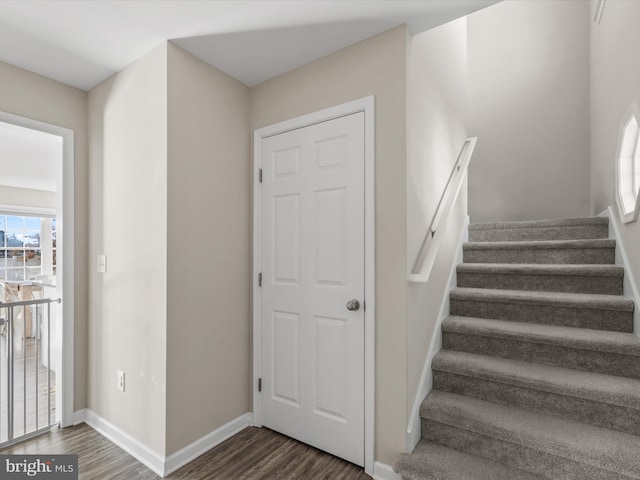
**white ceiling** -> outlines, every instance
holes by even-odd
[[[164,41],[169,40],[249,86],[255,85],[321,57],[399,25],[407,23],[414,35],[498,2],[497,0],[103,0],[0,0],[0,60],[87,91],[142,56]],[[0,184],[51,191],[56,189],[56,161],[61,152],[60,137],[0,123]]]
[[[408,24],[413,33],[419,33],[497,2],[496,0],[232,0],[3,0],[0,4],[0,60],[82,89],[88,90],[142,56],[165,40],[169,40],[248,85],[252,86],[335,51],[401,24]]]
[[[0,122],[0,185],[56,192],[57,170],[62,154],[62,137]]]

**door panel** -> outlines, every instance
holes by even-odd
[[[298,284],[300,280],[300,194],[289,194],[273,197],[273,252],[272,256],[273,262],[273,283]]]
[[[261,351],[262,378],[261,417],[264,425],[360,465],[364,462],[364,310],[347,310],[346,303],[354,298],[364,305],[364,113],[357,113],[266,138],[262,143],[263,173],[261,235],[261,252],[263,275],[261,313],[262,328]]]
[[[347,376],[343,366],[347,364],[346,354],[348,341],[346,323],[345,319],[340,319],[321,317],[315,317],[316,327],[316,344],[314,350],[313,366],[316,373],[314,385],[314,412],[324,415],[341,422],[347,422]]]
[[[285,312],[273,312],[272,337],[271,341],[273,346],[272,353],[273,389],[273,399],[299,408],[299,380],[300,376],[299,345],[299,315]]]
[[[330,190],[315,192],[316,218],[316,257],[317,284],[324,285],[344,286],[346,279],[347,253],[347,188],[338,188]]]

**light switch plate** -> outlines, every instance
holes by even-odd
[[[106,255],[98,255],[97,260],[97,269],[98,273],[106,273]]]

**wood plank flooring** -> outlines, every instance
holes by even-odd
[[[249,427],[168,476],[169,480],[299,480],[371,480],[362,468],[265,428]],[[2,454],[59,454],[66,453],[79,455],[79,479],[84,480],[154,480],[160,478],[125,452],[85,424],[63,429],[55,429],[50,433],[1,451]]]

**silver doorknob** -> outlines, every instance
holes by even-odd
[[[352,311],[358,311],[360,308],[360,304],[358,300],[354,299],[348,301],[346,305],[347,310]]]

